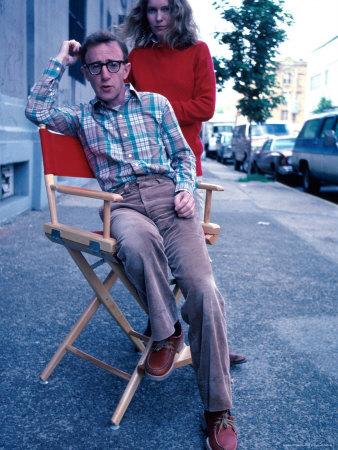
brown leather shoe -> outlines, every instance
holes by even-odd
[[[230,366],[231,365],[236,365],[241,364],[247,362],[246,358],[244,355],[238,354],[234,352],[229,349]]]
[[[165,379],[170,375],[174,368],[174,358],[176,353],[181,350],[184,340],[184,334],[181,328],[181,333],[178,337],[173,335],[167,339],[153,343],[152,348],[146,360],[145,370],[147,377],[153,380],[157,381],[161,381]]]
[[[208,436],[206,442],[206,446],[208,450],[237,450],[237,433],[234,426],[233,418],[230,414],[229,410],[225,411],[215,412],[204,411],[204,416],[206,424],[206,429]]]

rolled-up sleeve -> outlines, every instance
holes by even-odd
[[[32,87],[28,100],[25,112],[27,118],[37,125],[44,124],[50,129],[64,134],[76,136],[76,128],[77,116],[72,107],[65,107],[59,108],[54,106],[57,99],[59,84],[66,67],[56,59],[50,59],[49,64],[39,81]]]

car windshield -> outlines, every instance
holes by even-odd
[[[232,131],[232,126],[230,125],[220,125],[216,127],[218,128],[218,132],[227,132],[231,133]]]
[[[286,125],[284,124],[255,124],[253,125],[252,126],[252,136],[263,136],[268,134],[269,135],[276,135],[274,136],[284,135],[288,134],[288,130]]]
[[[293,147],[296,139],[294,138],[290,138],[286,139],[280,139],[276,140],[274,144],[274,148],[277,149],[288,148]]]

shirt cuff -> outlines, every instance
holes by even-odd
[[[191,184],[189,183],[184,182],[180,182],[176,184],[175,193],[176,194],[181,191],[186,191],[193,195],[194,190]]]
[[[62,76],[66,68],[62,63],[54,58],[49,59],[49,63],[45,71],[45,74],[53,78],[57,78]]]

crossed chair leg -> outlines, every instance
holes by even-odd
[[[95,294],[88,305],[74,325],[69,333],[57,350],[54,355],[41,374],[40,378],[43,383],[48,383],[48,378],[68,351],[102,368],[119,377],[128,381],[127,385],[119,402],[111,418],[112,429],[118,429],[121,421],[137,389],[145,374],[145,365],[147,357],[152,347],[153,342],[151,338],[134,330],[124,316],[111,296],[109,292],[112,287],[119,278],[144,309],[145,309],[137,295],[133,286],[125,276],[122,265],[110,260],[105,261],[111,266],[111,271],[103,282],[98,278],[93,269],[79,250],[75,250],[67,247],[68,251],[94,291]],[[140,359],[131,375],[88,354],[77,348],[73,344],[98,309],[102,303],[127,336],[141,353]],[[175,368],[179,368],[191,363],[190,347],[184,344],[182,350],[176,354],[174,364]],[[177,304],[181,296],[179,288],[175,285],[174,292]]]

